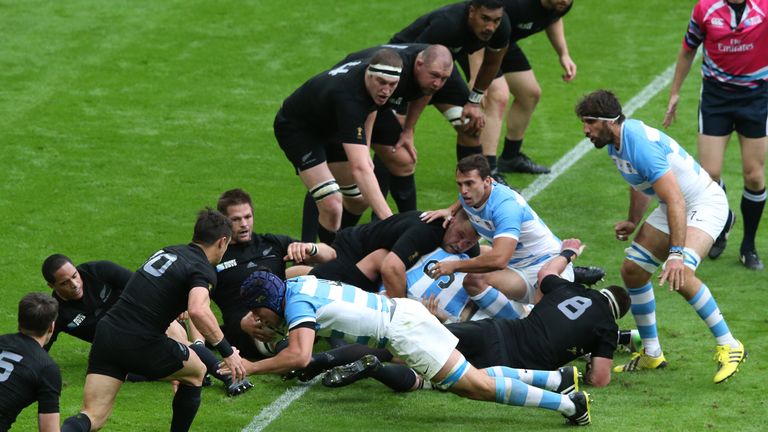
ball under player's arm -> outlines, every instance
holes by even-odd
[[[289,331],[288,336],[288,346],[279,352],[273,357],[255,362],[244,360],[244,364],[248,375],[259,374],[284,374],[291,371],[305,368],[310,363],[315,337],[315,332],[314,328],[307,327],[301,325]],[[226,373],[226,369],[222,372]]]
[[[210,299],[208,289],[204,287],[194,287],[189,291],[188,307],[188,311],[190,318],[198,330],[206,340],[213,346],[217,348],[224,359],[224,361],[232,371],[236,381],[242,380],[245,376],[245,370],[242,364],[242,361],[237,351],[233,351],[226,340],[210,307]]]

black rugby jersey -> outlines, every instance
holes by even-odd
[[[213,291],[216,284],[216,274],[201,247],[191,244],[166,247],[153,254],[136,272],[129,281],[116,304],[112,307],[104,319],[115,327],[130,333],[147,334],[164,334],[169,324],[183,312],[187,310],[189,293],[192,288],[203,287]]]
[[[470,2],[462,2],[445,6],[428,13],[418,18],[410,25],[396,34],[391,38],[390,43],[413,43],[440,44],[445,46],[453,53],[454,57],[467,55],[487,47],[493,50],[500,50],[508,45],[511,33],[511,24],[508,16],[503,14],[501,22],[489,41],[479,40],[468,24],[468,18]]]
[[[21,333],[0,335],[0,431],[8,430],[18,415],[24,408],[37,401],[39,414],[59,413],[59,400],[62,382],[59,368],[44,349],[39,344],[36,340]]]
[[[45,348],[49,350],[61,331],[88,342],[92,342],[94,337],[97,323],[116,302],[125,286],[132,276],[133,272],[110,261],[95,261],[81,264],[76,267],[83,284],[83,296],[76,300],[64,300],[53,291],[53,297],[59,302],[59,312],[55,327],[53,336]]]

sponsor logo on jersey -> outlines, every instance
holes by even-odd
[[[521,23],[517,24],[517,27],[520,29],[527,30],[531,30],[533,27],[533,22],[529,22],[527,23]]]
[[[237,264],[236,258],[231,260],[227,261],[221,263],[216,266],[216,272],[220,272],[229,268],[235,267]]]
[[[760,16],[754,16],[752,17],[747,19],[743,21],[743,23],[744,27],[748,27],[757,25],[763,22],[762,17]]]
[[[67,328],[71,329],[75,329],[76,328],[86,319],[86,315],[79,313],[67,326]]]
[[[362,140],[363,138],[362,134],[363,130],[363,128],[361,127],[357,127],[357,138],[358,140]]]
[[[102,302],[105,302],[111,293],[111,289],[112,288],[105,284],[99,294],[99,298],[100,298]]]
[[[722,27],[724,26],[724,22],[722,18],[717,17],[713,17],[711,20],[711,25],[715,26],[716,27]]]

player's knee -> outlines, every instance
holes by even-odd
[[[765,186],[765,181],[764,166],[757,166],[753,168],[746,168],[743,174],[745,187],[751,190],[755,191],[762,190]]]
[[[467,273],[463,281],[463,286],[468,295],[473,296],[480,295],[487,286],[482,275],[474,273]]]
[[[499,119],[503,118],[504,110],[509,101],[510,96],[508,90],[505,88],[501,88],[490,86],[484,98],[484,108],[486,116],[493,116]]]
[[[516,101],[520,104],[525,108],[529,110],[534,110],[540,100],[542,95],[542,91],[540,86],[536,85],[529,87],[525,88],[523,92],[516,96]]]

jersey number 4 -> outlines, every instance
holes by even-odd
[[[576,320],[593,304],[591,299],[579,296],[574,296],[558,304],[558,308],[569,320]]]
[[[9,378],[12,373],[14,369],[14,365],[11,361],[18,363],[23,359],[23,356],[15,353],[3,350],[5,351],[0,352],[0,382],[5,382]]]

